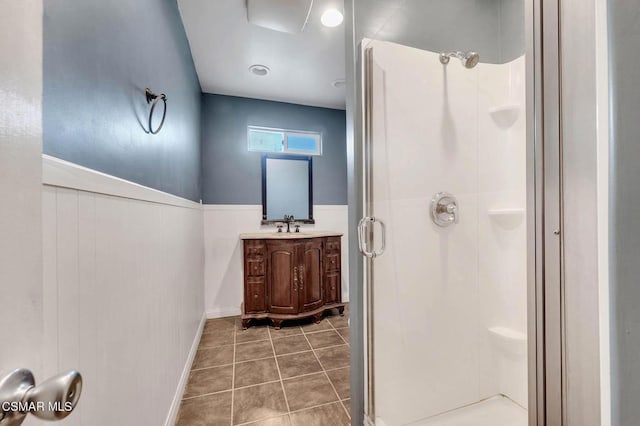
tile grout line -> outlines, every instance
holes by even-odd
[[[349,414],[344,406],[341,402],[341,398],[331,380],[328,375],[326,370],[324,366],[317,355],[314,349],[306,335],[305,333],[304,335],[306,340],[310,347],[312,352],[316,358],[321,367],[322,371],[332,388],[337,398],[337,402],[339,402],[346,414],[349,419],[351,418]],[[329,321],[329,323],[332,329],[334,327],[333,326]],[[325,318],[327,321],[329,320]]]
[[[341,339],[345,344],[349,345],[349,344],[340,333],[336,327],[329,321],[329,323],[332,329],[338,334]],[[344,328],[349,328],[347,327],[340,327],[341,329]],[[341,316],[344,317],[344,314]]]
[[[283,381],[285,380],[290,381],[288,380],[298,379],[315,375],[323,373],[323,371],[317,371],[315,372],[302,374],[302,375],[295,376],[284,378],[283,377]],[[334,371],[336,370],[332,370],[330,371]]]
[[[307,411],[326,406],[338,403],[339,405],[342,401],[331,401],[333,402],[329,402],[309,407],[296,410],[291,412],[290,414],[295,414]],[[258,420],[258,422],[263,421],[265,421],[282,417],[285,417],[285,415],[278,415],[280,416],[271,417],[260,420]],[[256,423],[255,419],[254,421],[252,421],[235,425],[236,426],[245,426],[250,425]],[[313,373],[316,374],[321,374],[319,373]]]
[[[338,403],[339,404],[342,402],[340,401],[331,401],[333,402],[329,402],[306,408],[304,408],[297,410],[293,411],[292,414],[295,414],[310,410],[325,406],[326,406]]]
[[[209,392],[188,397],[181,399],[184,401],[206,396],[228,392],[229,392],[233,389],[226,389],[214,392]],[[236,390],[246,389],[248,388],[255,387],[267,384],[278,383],[281,379],[258,383],[250,385],[233,388]],[[287,380],[298,379],[304,377],[315,375],[323,373],[323,371],[315,371],[317,372],[307,373],[303,374],[286,378],[282,378],[282,381]],[[343,369],[349,368],[349,365],[344,367],[340,367],[324,370],[327,372],[331,372]],[[268,359],[272,359],[275,357],[267,357],[260,360]],[[324,347],[319,349],[325,349]],[[348,397],[343,399],[349,399]],[[344,345],[338,345],[341,346],[346,346]],[[310,351],[304,351],[307,352],[312,352]]]
[[[194,372],[212,369],[217,368],[219,368],[233,366],[233,363],[227,363],[229,364],[224,364],[209,366],[208,367],[194,368],[191,369],[190,372]]]
[[[182,402],[191,400],[203,397],[220,394],[233,391],[231,390],[233,389],[225,389],[225,390],[207,393],[201,394],[195,396],[187,397],[182,399]]]
[[[233,331],[234,335],[233,339],[234,341],[233,346],[232,375],[231,398],[230,426],[233,426],[234,414],[234,407],[235,385],[235,373],[236,361],[235,363],[236,355],[236,346],[237,324],[237,319],[235,319],[233,325]]]
[[[232,391],[231,387],[228,389],[222,390],[214,392],[210,392],[197,395],[185,398],[182,400],[188,400],[210,395],[219,394]],[[273,381],[269,381],[240,387],[235,388],[235,390],[242,390],[267,384],[277,383],[280,381],[278,380],[271,380]]]
[[[282,377],[274,346],[270,328],[267,328],[269,337],[269,341],[270,341],[274,357],[274,359],[279,376],[279,380],[285,401],[286,406],[287,410],[287,416],[289,419],[290,424],[291,422],[291,417],[290,413],[291,413],[289,404]]]
[[[330,320],[329,323],[335,332],[336,332],[349,348],[350,348],[350,344],[344,338],[338,330],[333,324]],[[339,401],[341,405],[346,413],[349,419],[351,419],[351,416],[349,411],[344,403],[344,400],[340,399],[340,395],[338,395]],[[350,360],[349,367],[351,366],[351,358]],[[325,375],[327,371],[328,370],[325,370]],[[342,316],[344,317],[344,312]],[[329,371],[333,371],[335,370],[331,370]],[[346,368],[348,367],[343,367]],[[328,373],[327,376],[328,378]],[[332,385],[333,387],[333,382]],[[335,386],[334,389],[335,391]]]
[[[231,363],[215,365],[205,367],[195,368],[191,369],[191,372],[201,371],[204,370],[223,367],[227,367],[236,364],[241,364],[273,358],[273,356],[264,357],[246,360],[240,361],[236,361]],[[300,351],[275,355],[276,358],[299,354],[312,351],[310,350],[304,350]],[[342,346],[348,345],[348,343],[341,343],[341,344],[326,346],[327,347],[317,348],[318,349],[329,349]],[[347,367],[339,367],[328,369],[328,371],[343,368]]]
[[[332,328],[339,336],[345,343],[350,349],[350,345],[344,338],[330,320],[329,323]],[[344,400],[340,399],[340,395],[338,395],[339,401],[339,402],[343,408],[347,415],[350,420],[351,416],[349,411],[344,403]],[[338,369],[336,369],[332,369],[328,371],[334,371]],[[327,370],[324,370],[326,374],[328,378]],[[333,387],[333,384],[329,377],[329,380]],[[351,360],[350,358],[349,367],[351,366]],[[337,395],[337,391],[334,386],[334,392],[335,390]],[[320,366],[324,369],[323,365]],[[344,317],[344,312],[342,316]],[[348,367],[344,367],[342,368],[346,368]]]
[[[276,357],[280,357],[285,356],[300,354],[302,353],[311,351],[311,349],[307,350],[299,351],[296,352],[286,353],[278,355],[276,355]],[[327,349],[334,348],[347,345],[346,343],[342,343],[337,345],[332,345],[320,348],[316,348],[319,349]],[[307,338],[307,342],[309,342],[308,340]]]

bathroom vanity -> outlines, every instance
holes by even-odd
[[[244,252],[244,295],[242,325],[246,330],[251,319],[269,318],[278,330],[283,321],[311,317],[319,323],[325,310],[336,308],[342,316],[344,309],[341,293],[341,233],[329,232],[282,232],[241,234]]]

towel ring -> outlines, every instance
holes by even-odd
[[[153,92],[148,88],[145,89],[147,104],[151,103],[151,107],[149,115],[148,126],[150,134],[155,134],[159,133],[164,123],[166,117],[167,109],[167,98],[165,94],[158,95]],[[161,123],[154,131],[152,125],[152,121],[154,112],[157,104],[159,100],[162,100],[164,105]]]

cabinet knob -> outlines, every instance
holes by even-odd
[[[258,299],[259,295],[258,297],[258,294],[254,294],[254,299]]]

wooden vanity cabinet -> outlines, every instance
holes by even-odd
[[[279,328],[284,320],[312,317],[319,323],[325,310],[335,308],[342,314],[345,309],[341,299],[340,244],[340,235],[308,238],[290,238],[244,239],[244,281],[243,328],[247,327],[251,319],[269,318],[273,321],[275,328]]]

